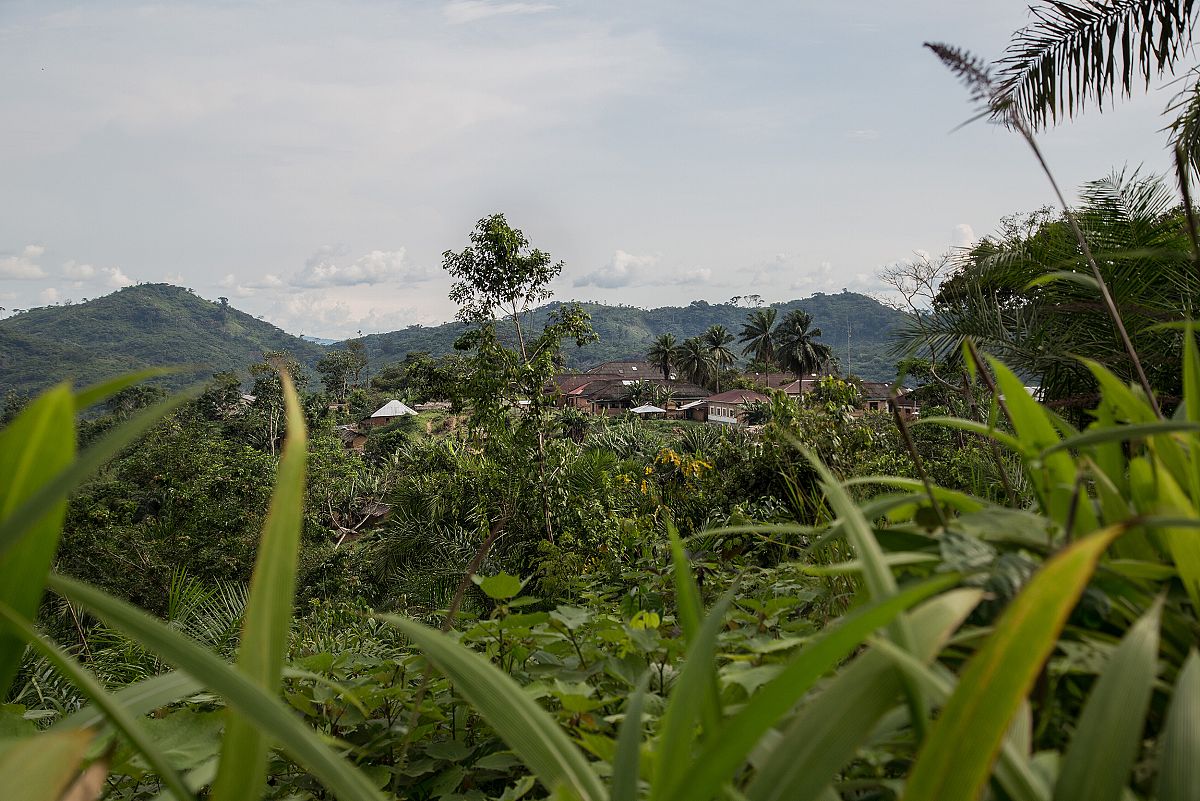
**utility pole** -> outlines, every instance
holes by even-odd
[[[847,358],[846,377],[849,378],[852,374],[851,347],[852,325],[849,315],[847,318]]]

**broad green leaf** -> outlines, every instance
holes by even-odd
[[[649,673],[645,673],[640,680],[625,709],[625,717],[621,724],[617,742],[616,754],[612,764],[612,777],[610,785],[612,801],[637,801],[640,775],[640,753],[642,734],[642,722],[645,697],[649,681]]]
[[[1192,648],[1178,676],[1161,740],[1162,747],[1158,779],[1158,801],[1191,801],[1200,785],[1200,654]]]
[[[187,674],[179,671],[172,671],[142,680],[112,693],[115,701],[132,716],[144,715],[169,704],[183,700],[203,690],[203,685]],[[105,712],[92,703],[55,724],[54,728],[83,728],[96,725],[105,719]]]
[[[1093,531],[1097,524],[1091,504],[1085,494],[1076,500],[1075,485],[1078,476],[1074,459],[1065,451],[1056,451],[1035,460],[1027,457],[1025,461],[1046,513],[1061,526],[1071,517],[1071,508],[1074,499],[1074,523],[1077,531]],[[988,356],[998,389],[1004,397],[1007,410],[1018,436],[1028,452],[1042,452],[1060,442],[1060,436],[1046,410],[1025,391],[1023,382],[999,360]]]
[[[898,703],[904,692],[903,678],[886,657],[868,650],[836,674],[825,688],[803,707],[785,730],[747,789],[746,796],[751,801],[811,801],[822,798],[822,792],[842,767],[853,758],[878,721]],[[956,589],[939,596],[916,608],[909,617],[914,637],[914,658],[924,661],[932,659],[979,601],[983,594],[978,589]]]
[[[1120,801],[1140,745],[1156,671],[1161,611],[1161,602],[1156,602],[1149,611],[1134,624],[1113,653],[1090,693],[1077,723],[1075,733],[1061,763],[1055,790],[1055,801]]]
[[[5,801],[59,801],[80,773],[93,736],[91,732],[80,730],[52,732],[24,738],[6,744],[0,752],[0,782],[3,786]]]
[[[1126,530],[1122,524],[1078,540],[1049,559],[1004,612],[991,634],[977,653],[968,661],[957,687],[934,724],[917,757],[907,783],[905,801],[932,801],[977,798],[988,778],[994,760],[1017,709],[1024,700],[1044,662],[1054,648],[1065,621],[1083,591],[1105,549]]]
[[[300,402],[290,378],[284,370],[280,376],[286,408],[287,434],[278,468],[275,488],[261,538],[247,602],[237,665],[238,669],[263,690],[273,694],[279,691],[295,595],[295,578],[300,533],[303,525],[307,438]],[[211,795],[216,801],[259,798],[265,788],[269,735],[251,717],[235,712],[229,716],[222,745],[220,767]]]
[[[688,773],[686,782],[678,786],[672,798],[676,801],[716,796],[720,787],[730,781],[764,735],[803,698],[818,680],[865,641],[874,631],[885,626],[905,610],[928,597],[957,583],[958,576],[943,576],[922,583],[863,608],[829,627],[791,659],[777,676],[754,693],[738,713],[721,724],[719,737],[708,740]]]
[[[39,634],[28,621],[23,619],[5,604],[0,603],[0,616],[11,630],[18,632],[22,639],[43,655],[47,660],[104,713],[108,721],[127,738],[134,748],[144,757],[151,768],[180,801],[192,797],[183,782],[134,716],[117,702],[90,672],[81,666],[75,659]]]
[[[65,495],[45,500],[36,511],[26,507],[54,477],[72,463],[75,451],[74,402],[68,386],[63,384],[44,393],[27,406],[0,434],[0,601],[22,618],[35,618],[44,592],[45,580],[57,549],[66,508]],[[6,698],[25,648],[21,636],[0,624],[0,699]]]
[[[1134,489],[1139,491],[1136,498],[1142,510],[1158,515],[1197,519],[1194,507],[1181,488],[1159,460],[1155,459],[1153,463],[1153,491],[1142,487],[1146,483],[1144,477],[1137,480]],[[1158,529],[1166,543],[1173,561],[1194,608],[1200,609],[1200,539],[1195,532],[1181,526],[1167,526]],[[1131,476],[1142,476],[1145,459],[1136,459],[1131,465]]]
[[[31,493],[23,497],[20,505],[6,514],[0,514],[0,558],[34,527],[40,525],[46,517],[52,518],[67,496],[85,480],[167,414],[190,399],[199,389],[194,388],[189,391],[181,392],[139,412],[96,442],[72,461],[60,462],[62,454],[52,448],[38,451],[40,458],[46,458],[55,464],[57,472],[39,480]],[[74,447],[74,399],[63,385],[42,396],[63,392],[71,406],[66,431],[70,431],[71,452]],[[4,433],[12,429],[22,417],[20,416]],[[0,453],[7,452],[0,441]],[[24,411],[39,404],[40,398]]]
[[[513,679],[482,656],[442,633],[405,618],[392,615],[379,615],[380,619],[401,630],[454,684],[455,688],[481,715],[551,793],[573,794],[583,801],[603,801],[607,795],[592,767],[551,716],[536,703]]]
[[[1197,347],[1194,330],[1187,330],[1184,335],[1184,355],[1183,376],[1184,400],[1181,409],[1189,421],[1200,422],[1200,351]],[[1189,448],[1189,489],[1193,503],[1200,506],[1200,436],[1192,436]]]
[[[497,600],[505,600],[517,596],[521,591],[526,583],[522,579],[504,572],[488,577],[473,575],[472,579],[488,597]]]
[[[210,690],[222,696],[227,704],[269,736],[297,763],[309,771],[336,797],[345,801],[382,801],[383,797],[363,774],[326,745],[318,734],[272,693],[266,692],[248,677],[210,651],[169,626],[127,603],[90,586],[61,575],[51,574],[48,585],[55,591],[90,610],[111,627],[120,631],[180,670],[188,673]]]

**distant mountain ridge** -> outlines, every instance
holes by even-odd
[[[701,334],[712,325],[721,324],[737,336],[752,309],[743,306],[696,301],[687,306],[649,309],[581,302],[601,339],[581,349],[571,345],[563,352],[568,366],[583,367],[606,361],[643,358],[654,339],[664,333],[672,333],[680,340]],[[866,380],[891,381],[895,379],[895,357],[890,354],[892,335],[904,319],[904,314],[870,297],[856,293],[846,292],[835,294],[818,293],[809,298],[771,305],[779,310],[779,319],[795,308],[803,309],[813,316],[816,327],[822,330],[821,341],[831,346],[841,366]],[[413,326],[393,332],[365,336],[371,363],[385,364],[401,360],[409,351],[425,351],[435,355],[452,352],[454,340],[467,328],[463,323],[448,323],[437,326]],[[534,311],[530,324],[539,331],[549,313],[565,303],[555,301]]]
[[[188,383],[207,373],[244,369],[260,360],[265,350],[288,350],[301,362],[312,365],[326,351],[323,346],[307,342],[231,306],[201,298],[188,289],[168,284],[140,284],[83,303],[37,308],[0,320],[0,395],[10,389],[30,393],[69,377],[79,386],[126,372],[153,366],[189,365],[200,368],[194,373],[170,377],[162,382],[173,387]]]
[[[193,365],[208,373],[230,370],[244,371],[268,350],[285,350],[310,367],[331,347],[293,335],[226,304],[205,300],[186,288],[166,284],[140,284],[87,302],[34,309],[0,320],[0,395],[10,390],[32,393],[67,377],[82,385],[148,366]],[[746,307],[697,301],[687,306],[651,309],[583,303],[601,340],[581,349],[570,345],[564,355],[570,367],[583,367],[609,360],[643,358],[654,337],[668,332],[683,340],[719,323],[737,335],[750,310]],[[849,363],[854,373],[868,380],[894,379],[894,358],[889,355],[890,336],[904,316],[864,295],[846,292],[775,304],[782,316],[795,307],[810,312],[844,368],[847,363],[847,328],[851,330]],[[365,337],[373,369],[402,360],[409,351],[426,351],[436,356],[453,352],[453,341],[465,330],[462,323],[453,322],[435,326],[418,326]],[[539,329],[549,313],[563,304],[555,302],[534,311],[532,325]],[[165,382],[175,386],[194,380],[194,376],[182,375]]]

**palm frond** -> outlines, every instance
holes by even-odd
[[[1034,21],[1016,33],[998,65],[996,100],[1012,104],[1016,112],[1034,128],[1039,128],[1094,105],[1100,107],[1120,96],[1129,96],[1136,85],[1147,86],[1152,78],[1170,72],[1192,43],[1195,0],[1052,0],[1030,8]]]

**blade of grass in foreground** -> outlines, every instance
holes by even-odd
[[[854,756],[883,716],[899,703],[904,691],[902,678],[885,657],[869,649],[840,670],[827,685],[800,709],[753,778],[745,793],[749,801],[812,801],[820,799],[834,777]],[[956,589],[940,595],[916,608],[909,616],[914,637],[914,658],[924,662],[933,658],[980,600],[980,590]]]
[[[668,530],[672,555],[677,611],[686,646],[690,646],[699,635],[704,617],[699,588],[692,572],[682,543],[673,525],[668,522]],[[714,663],[706,681],[707,685],[701,703],[701,718],[707,732],[711,733],[717,731],[722,715],[720,700],[719,681]]]
[[[616,753],[612,766],[612,776],[610,788],[612,801],[637,801],[640,775],[640,752],[642,733],[642,722],[644,702],[649,680],[648,671],[639,682],[626,707],[625,714],[618,736]]]
[[[146,714],[169,704],[182,700],[203,690],[203,685],[186,673],[172,671],[167,673],[156,675],[127,686],[112,694],[116,702],[131,715],[138,716]],[[56,723],[52,728],[83,728],[102,723],[105,718],[105,712],[94,704],[90,704]]]
[[[687,768],[686,781],[676,786],[672,801],[716,797],[721,786],[732,779],[758,741],[797,703],[817,681],[877,630],[887,625],[900,613],[928,597],[957,583],[958,575],[945,575],[927,581],[857,611],[827,628],[787,663],[776,677],[761,687],[735,716],[721,724],[719,737],[707,740],[698,758]]]
[[[1075,733],[1062,761],[1055,789],[1055,801],[1120,801],[1140,746],[1156,670],[1162,604],[1160,600],[1135,623],[1112,654],[1089,696],[1077,723]]]
[[[237,666],[239,670],[266,692],[273,694],[279,691],[294,602],[297,555],[303,518],[307,439],[300,403],[289,376],[281,370],[280,377],[286,408],[286,437],[278,468],[275,488],[260,543],[247,603]],[[214,801],[257,799],[265,789],[269,743],[266,731],[251,718],[234,711],[228,718],[222,745],[219,767],[212,794]]]
[[[1189,801],[1194,798],[1196,789],[1200,786],[1200,656],[1193,648],[1177,678],[1162,740],[1161,762],[1158,779],[1158,801]]]
[[[89,731],[76,730],[48,733],[43,736],[20,739],[0,752],[0,776],[3,782],[5,801],[59,801],[79,774],[93,737]]]
[[[35,618],[44,590],[45,580],[57,549],[66,508],[65,496],[53,499],[34,513],[24,507],[60,471],[69,467],[75,454],[74,401],[68,386],[63,384],[44,393],[27,406],[0,434],[0,531],[10,528],[18,533],[10,539],[8,549],[0,548],[0,600],[23,618]],[[0,699],[6,698],[24,651],[23,640],[0,623]]]
[[[137,751],[141,753],[150,767],[179,801],[192,797],[179,776],[171,767],[165,757],[131,713],[120,705],[112,695],[108,693],[94,676],[79,664],[68,654],[44,638],[25,620],[4,604],[0,604],[0,616],[30,645],[39,652],[63,675],[98,707],[117,730],[125,736]],[[37,735],[39,739],[48,735]]]
[[[377,616],[401,631],[454,683],[456,689],[484,718],[553,796],[557,793],[576,796],[582,801],[605,801],[607,795],[592,767],[551,716],[523,691],[520,685],[481,655],[460,644],[447,635],[408,619],[392,615]]]
[[[1081,539],[1048,560],[1000,618],[991,636],[967,664],[957,687],[930,732],[911,771],[904,796],[907,801],[931,801],[978,798],[1011,721],[1053,648],[1068,616],[1083,591],[1105,549],[1127,529],[1121,524]]]
[[[270,735],[294,761],[305,768],[341,801],[383,801],[383,797],[360,771],[329,748],[314,731],[276,696],[261,689],[252,680],[207,649],[139,609],[96,588],[57,574],[51,574],[48,584],[54,591],[90,610],[111,627],[120,631],[142,646],[193,677],[208,689],[222,696],[226,703]]]
[[[158,403],[139,412],[81,452],[75,460],[66,462],[57,472],[39,483],[34,492],[24,498],[21,505],[7,514],[0,514],[0,557],[17,544],[34,527],[53,516],[52,512],[79,485],[166,415],[192,398],[199,390],[198,386],[173,395]],[[70,409],[62,429],[71,433],[70,453],[74,452],[74,398],[63,386],[50,392],[56,393],[61,390],[65,392]],[[51,448],[41,448],[37,451],[40,458],[58,459],[58,454]]]

